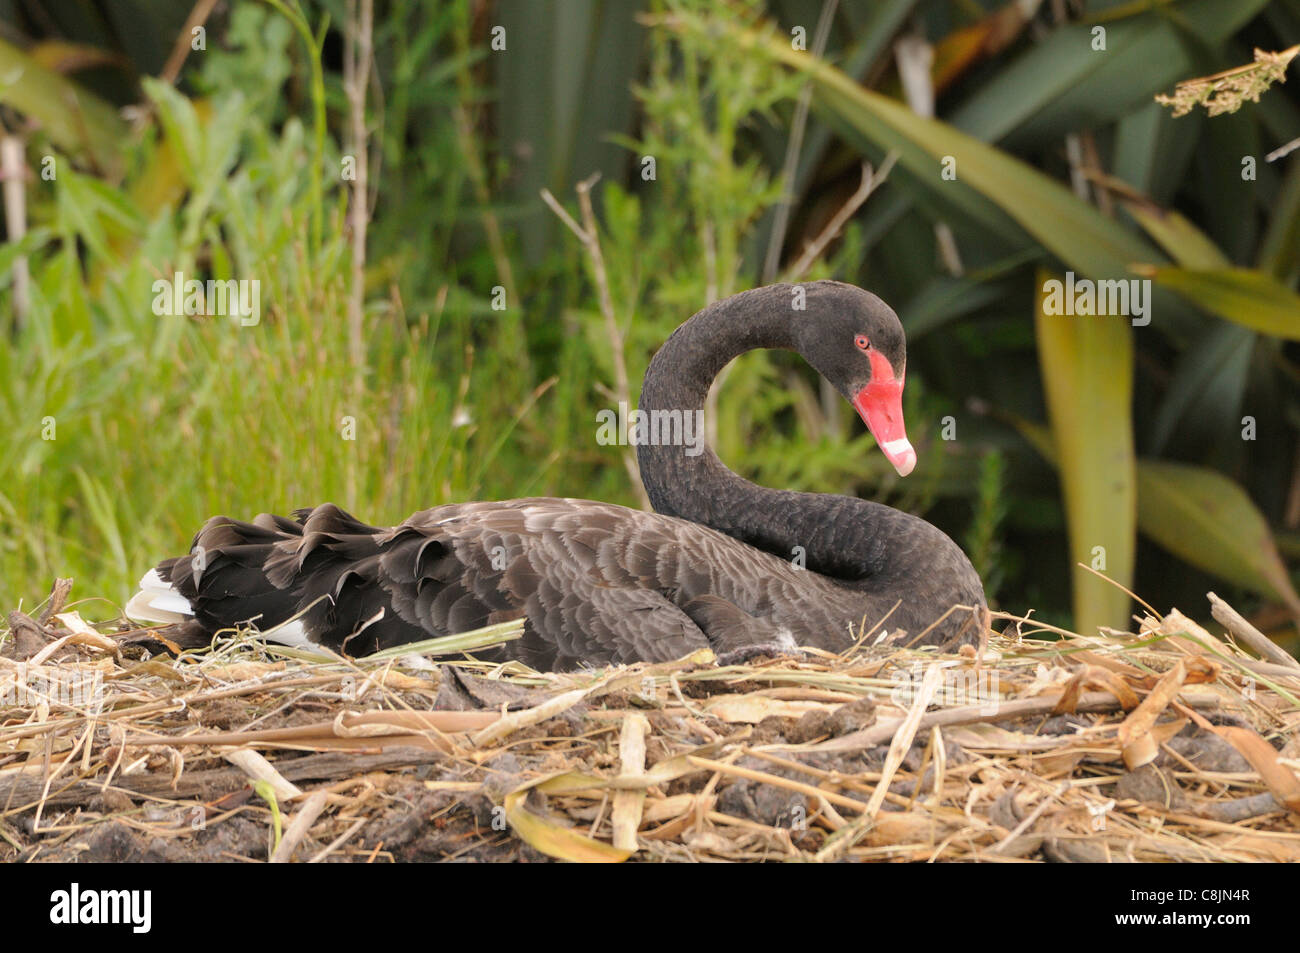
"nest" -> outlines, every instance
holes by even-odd
[[[384,657],[356,659],[281,649],[235,632],[199,652],[160,653],[166,632],[87,623],[65,606],[64,583],[36,619],[15,611],[0,639],[0,857],[7,860],[342,862],[458,860],[699,861],[873,860],[910,861],[1275,861],[1300,858],[1300,664],[1263,647],[1240,616],[1224,614],[1230,635],[1217,637],[1177,612],[1141,620],[1136,633],[1075,634],[1017,619],[979,647],[950,654],[898,646],[871,629],[844,655],[814,652],[720,667],[707,651],[677,661],[559,674],[429,655],[449,646],[424,643]],[[456,647],[518,635],[508,627],[459,639]]]

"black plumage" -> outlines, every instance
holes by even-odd
[[[513,619],[525,619],[524,638],[478,653],[488,659],[518,658],[539,669],[674,659],[700,648],[742,653],[748,646],[810,645],[837,650],[851,645],[851,629],[881,620],[934,643],[974,642],[984,622],[984,594],[977,575],[957,545],[929,523],[885,506],[849,497],[766,489],[732,474],[710,449],[661,444],[638,446],[642,476],[656,513],[577,499],[540,498],[455,504],[426,509],[393,528],[369,527],[331,503],[298,512],[291,518],[262,514],[250,523],[215,516],[198,532],[188,555],[159,563],[157,573],[191,603],[195,625],[208,633],[245,622],[266,631],[296,616],[310,640],[356,655]],[[795,286],[773,285],[724,300],[697,314],[673,334],[647,370],[640,410],[700,411],[715,374],[732,358],[756,346],[796,349],[850,400],[869,384],[882,356],[901,384],[906,351],[898,318],[880,299],[852,286],[826,281],[802,285],[802,310]],[[878,353],[866,360],[863,339]],[[973,612],[949,612],[956,605],[972,606]]]

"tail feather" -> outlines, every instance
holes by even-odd
[[[129,603],[131,617],[150,621],[177,622],[191,618],[208,633],[252,623],[266,639],[292,645],[343,644],[350,653],[366,654],[386,645],[413,641],[427,634],[392,610],[387,592],[379,584],[380,532],[330,503],[307,510],[296,511],[293,519],[263,514],[249,522],[213,516],[195,537],[189,554],[164,561],[142,581],[142,592]]]
[[[139,581],[140,590],[127,603],[124,613],[127,617],[140,621],[168,623],[181,623],[193,618],[194,614],[190,601],[161,576],[157,569],[151,569]]]

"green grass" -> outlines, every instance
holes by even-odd
[[[392,222],[378,221],[368,266],[366,363],[358,375],[346,352],[346,306],[349,266],[343,183],[327,177],[319,201],[308,166],[338,169],[340,146],[316,141],[303,123],[288,116],[224,55],[205,64],[209,99],[193,102],[163,84],[149,84],[158,126],[129,146],[127,179],[115,188],[68,167],[33,197],[43,236],[30,253],[35,282],[31,311],[0,358],[0,405],[11,425],[0,448],[0,605],[35,604],[56,576],[74,576],[77,595],[107,600],[87,611],[109,616],[157,559],[183,552],[202,521],[217,513],[239,518],[333,501],[375,524],[392,525],[418,509],[453,501],[551,494],[636,502],[618,450],[595,444],[596,410],[610,405],[613,354],[593,295],[570,281],[557,314],[549,282],[558,271],[584,269],[577,243],[567,239],[549,264],[528,272],[523,298],[496,312],[489,304],[498,273],[487,251],[457,259],[454,245],[493,210],[475,206],[466,175],[453,176],[453,201],[433,202],[434,227],[395,235]],[[762,82],[752,64],[708,72],[703,45],[691,46],[693,89],[676,84],[667,43],[659,45],[646,98],[651,122],[647,142],[629,144],[664,156],[663,194],[653,210],[615,185],[601,189],[605,243],[634,401],[647,360],[674,326],[716,294],[738,290],[745,243],[776,194],[763,170],[735,150],[744,129],[795,84]],[[779,385],[791,374],[756,354],[731,373],[720,428],[722,454],[752,475],[787,485],[854,490],[870,440],[824,437],[811,444],[787,432],[799,395]],[[155,315],[153,282],[180,270],[186,277],[260,280],[261,322],[244,327],[236,317]],[[280,46],[259,52],[274,64],[296,41],[283,29],[257,41]],[[156,183],[161,170],[176,179],[173,202]],[[246,25],[235,31],[252,45],[255,31]],[[406,211],[388,201],[381,206],[399,219]],[[452,141],[451,149],[482,148],[476,142]],[[884,475],[883,460],[866,472]]]
[[[629,5],[502,4],[511,54],[487,51],[468,1],[394,0],[374,29],[380,96],[370,96],[374,211],[365,270],[365,357],[360,369],[348,358],[347,107],[338,72],[342,2],[231,4],[173,87],[114,67],[116,103],[95,100],[85,76],[83,122],[59,121],[69,79],[34,67],[38,48],[0,42],[0,57],[22,81],[0,89],[0,101],[21,114],[29,167],[55,160],[56,178],[32,177],[27,188],[28,238],[0,249],[0,608],[38,603],[56,576],[73,576],[93,615],[110,615],[155,560],[184,551],[196,529],[213,513],[245,518],[331,501],[381,526],[442,502],[548,494],[637,503],[620,448],[595,443],[596,411],[612,407],[621,358],[633,403],[648,359],[677,324],[713,299],[760,284],[796,101],[808,78],[788,33],[809,11],[796,2],[644,0],[639,21]],[[1001,0],[841,4],[812,91],[813,112],[795,165],[784,261],[793,261],[858,184],[860,163],[899,149],[899,165],[805,276],[851,280],[890,301],[910,331],[905,412],[923,465],[900,482],[844,403],[824,401],[814,375],[790,354],[747,354],[729,368],[717,407],[717,452],[733,468],[761,484],[875,498],[925,516],[965,544],[1000,604],[1071,628],[1071,557],[1067,503],[1044,385],[1062,372],[1042,362],[1033,312],[1039,270],[1176,261],[1151,328],[1133,329],[1133,409],[1089,416],[1088,426],[1130,444],[1138,462],[1192,464],[1201,486],[1214,474],[1231,483],[1236,514],[1214,530],[1147,526],[1152,500],[1117,518],[1106,494],[1082,495],[1072,505],[1142,541],[1133,586],[1155,604],[1194,608],[1213,587],[1246,611],[1280,602],[1300,545],[1284,528],[1300,415],[1294,347],[1259,322],[1257,300],[1287,315],[1300,277],[1300,164],[1260,164],[1258,181],[1241,179],[1239,159],[1294,136],[1300,117],[1291,83],[1228,116],[1170,118],[1148,95],[1197,70],[1239,63],[1249,45],[1294,43],[1295,10],[1194,0],[1116,7],[1106,57],[1077,45],[1089,22],[1055,23],[1046,12],[1013,43],[961,71],[924,123],[896,100],[892,40],[905,18],[948,54]],[[152,283],[178,270],[188,277],[261,281],[262,322],[154,314]],[[622,352],[611,343],[588,255],[537,196],[544,184],[579,218],[572,186],[598,168],[605,176],[592,194]],[[1101,169],[1126,184],[1103,202],[1074,194],[1064,157],[1065,134],[1091,136]],[[1245,520],[1282,549],[1254,567],[1221,537]],[[13,321],[12,263],[22,254],[32,267],[32,303],[23,321]],[[945,274],[934,234],[937,221],[950,226],[966,270]],[[1087,227],[1052,230],[1026,202],[1026,182],[1042,204]],[[1222,278],[1216,296],[1176,294],[1178,275]],[[176,29],[153,15],[147,46],[166,56]],[[1086,375],[1094,394],[1114,392],[1110,360]],[[957,182],[931,175],[937,155],[960,154]],[[61,38],[111,47],[104,35],[63,23]],[[1242,415],[1258,419],[1258,440],[1241,439]],[[136,120],[123,122],[112,106],[140,102]],[[492,308],[497,286],[510,288],[505,311]],[[656,157],[656,179],[641,178],[645,155]],[[324,9],[333,14],[322,55]]]
[[[500,465],[517,418],[529,409],[532,381],[475,369],[474,354],[494,347],[495,328],[465,295],[448,295],[440,310],[407,315],[397,296],[369,301],[366,365],[357,376],[346,349],[347,252],[339,182],[319,205],[301,167],[313,162],[313,149],[296,120],[274,133],[235,89],[200,109],[170,90],[154,87],[163,136],[146,137],[133,148],[134,175],[115,190],[67,167],[35,197],[46,241],[34,247],[32,309],[0,356],[0,408],[10,425],[0,438],[0,604],[38,602],[54,576],[73,576],[80,595],[122,602],[139,576],[159,558],[185,551],[196,528],[214,512],[244,518],[332,500],[379,524],[396,522],[415,510],[450,500],[534,491],[545,480],[546,459]],[[263,313],[254,327],[229,317],[155,315],[153,282],[178,270],[188,277],[247,278],[260,281]],[[185,189],[184,200],[148,210],[138,190],[159,167],[176,169]],[[309,241],[315,220],[325,224],[319,246]],[[473,420],[453,426],[459,407]]]

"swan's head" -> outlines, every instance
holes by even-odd
[[[807,284],[806,315],[795,327],[799,350],[806,360],[849,400],[899,474],[906,476],[916,466],[916,453],[907,438],[901,403],[906,362],[906,344],[902,326],[895,312],[877,296],[852,285],[833,281],[821,281]]]

